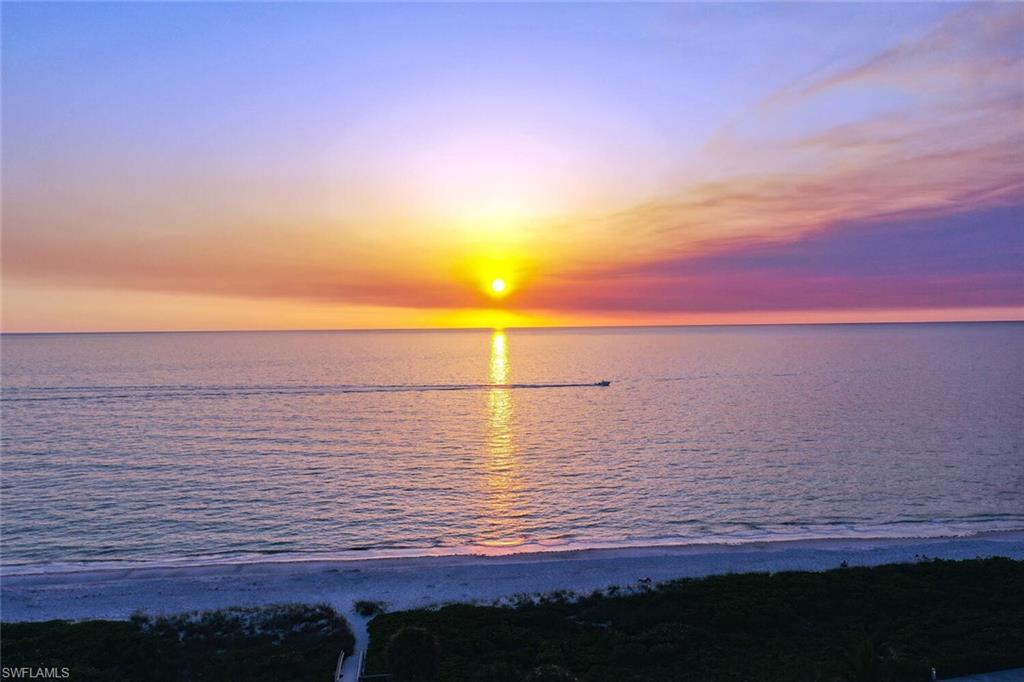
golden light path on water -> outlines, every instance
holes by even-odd
[[[517,455],[512,427],[514,406],[512,390],[503,386],[510,383],[511,371],[506,333],[502,330],[495,330],[491,337],[489,368],[489,383],[497,387],[489,389],[487,397],[487,418],[485,478],[484,530],[481,545],[498,548],[522,544],[521,528],[518,519],[522,513],[522,504]]]

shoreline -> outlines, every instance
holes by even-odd
[[[655,582],[717,574],[793,570],[826,570],[847,562],[851,567],[915,561],[921,558],[967,559],[979,556],[1001,556],[1024,561],[1024,530],[983,532],[968,536],[934,538],[834,538],[567,549],[494,554],[444,554],[391,558],[299,559],[180,565],[86,568],[69,571],[5,574],[0,581],[0,619],[7,622],[99,618],[125,619],[138,610],[154,614],[289,602],[327,603],[348,615],[355,600],[381,601],[394,610],[461,602],[494,603],[522,594],[547,593],[562,590],[585,593],[615,585],[626,587],[647,579]]]
[[[697,551],[750,547],[841,546],[848,542],[854,545],[897,544],[950,540],[1017,538],[1024,539],[1024,527],[1010,527],[954,532],[938,532],[932,535],[898,534],[874,535],[788,536],[780,534],[768,537],[710,536],[703,538],[655,539],[646,541],[557,543],[531,542],[515,545],[473,545],[402,549],[392,548],[371,548],[347,550],[339,554],[257,553],[217,556],[200,556],[145,560],[99,560],[58,563],[26,563],[0,566],[0,580],[28,576],[52,576],[110,571],[180,570],[271,564],[348,564],[354,562],[380,561],[435,560],[460,557],[495,559],[555,555],[552,560],[590,552],[627,552],[631,554]]]

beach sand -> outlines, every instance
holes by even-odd
[[[137,610],[153,614],[288,602],[325,602],[350,615],[354,600],[366,599],[385,603],[391,611],[456,602],[488,603],[518,595],[567,590],[585,593],[615,585],[626,587],[647,579],[655,583],[677,578],[736,572],[831,569],[845,561],[854,567],[932,558],[963,559],[994,555],[1024,560],[1024,530],[945,539],[873,539],[811,540],[553,551],[497,556],[472,555],[353,560],[226,563],[180,567],[148,567],[5,575],[0,586],[0,617],[7,622],[56,619],[125,618]]]

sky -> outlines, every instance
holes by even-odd
[[[875,4],[648,4],[2,3],[2,327],[4,331],[350,328],[1024,319],[1024,4],[883,3]]]

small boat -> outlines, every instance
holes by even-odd
[[[608,380],[603,380],[598,382],[594,385],[604,387],[610,386],[611,382]]]

